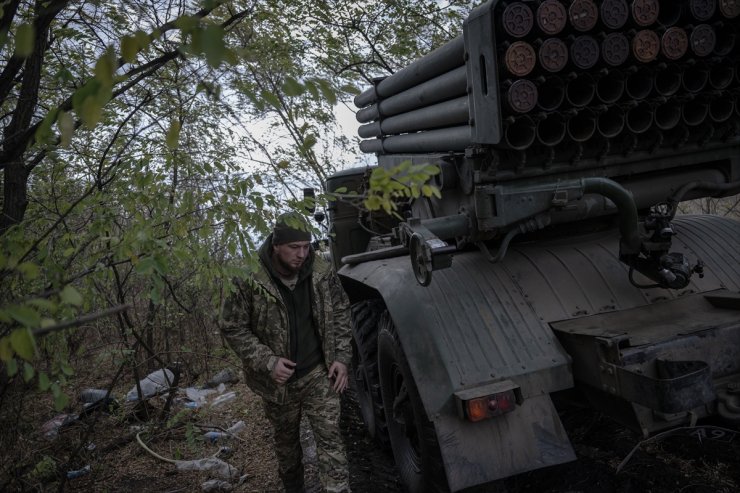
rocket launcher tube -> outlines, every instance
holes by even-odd
[[[380,121],[360,126],[358,132],[362,138],[377,137],[383,135],[398,134],[439,127],[448,127],[466,124],[469,120],[468,103],[468,98],[465,96],[397,115],[385,118]]]
[[[357,107],[362,108],[382,99],[387,98],[451,70],[464,64],[464,45],[463,36],[459,36],[453,40],[422,57],[395,73],[380,81],[374,86],[355,97],[354,102]]]
[[[366,123],[379,119],[383,116],[391,116],[417,109],[466,94],[466,71],[464,65],[390,97],[358,111],[356,115],[357,122]]]

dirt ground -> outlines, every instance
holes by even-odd
[[[95,413],[61,429],[58,437],[49,441],[42,436],[39,426],[55,414],[45,396],[25,401],[22,415],[13,424],[3,417],[5,440],[14,426],[23,427],[21,437],[13,448],[0,448],[0,491],[159,492],[179,492],[202,491],[201,486],[210,476],[205,472],[178,471],[175,465],[152,455],[137,442],[136,435],[141,432],[142,441],[161,458],[186,460],[214,456],[223,445],[231,451],[221,457],[238,469],[244,481],[232,490],[239,492],[281,491],[271,441],[271,431],[258,399],[242,382],[226,386],[225,392],[235,392],[237,398],[219,407],[185,408],[183,402],[173,402],[173,414],[166,427],[150,427],[155,420],[138,421],[125,405],[111,414]],[[712,433],[665,436],[642,444],[618,474],[617,467],[641,441],[641,437],[596,412],[569,407],[560,413],[578,456],[578,461],[513,477],[485,487],[481,491],[512,492],[732,492],[740,490],[740,437],[729,431],[722,438]],[[347,445],[352,488],[355,493],[402,492],[390,455],[377,448],[365,433],[353,395],[350,390],[343,400],[342,432]],[[310,492],[320,491],[315,463],[315,451],[308,428],[302,434],[307,471],[307,487]],[[202,438],[205,431],[226,428],[241,420],[247,425],[238,434],[239,439],[212,443]],[[61,482],[60,475],[90,465],[90,473]],[[164,405],[164,400],[155,397],[149,410],[155,417]],[[71,403],[74,412],[79,412],[80,403]],[[121,386],[119,398],[128,390]]]

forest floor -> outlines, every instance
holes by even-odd
[[[151,419],[142,420],[144,408],[140,408],[137,416],[128,404],[111,413],[95,412],[59,429],[59,435],[52,439],[45,438],[41,426],[54,415],[49,397],[39,394],[24,401],[19,415],[3,415],[0,428],[0,491],[161,492],[201,492],[203,483],[216,477],[208,472],[180,471],[174,464],[156,457],[151,452],[165,459],[184,460],[212,457],[224,446],[229,449],[218,456],[239,470],[231,482],[235,492],[281,491],[271,439],[271,431],[259,399],[243,383],[227,384],[222,392],[235,392],[236,398],[220,406],[203,405],[194,409],[185,407],[185,400],[173,399],[170,417],[164,424],[156,419],[166,402],[163,397],[152,398],[147,409]],[[597,412],[580,408],[566,408],[560,414],[578,457],[578,461],[523,474],[497,482],[477,491],[516,492],[729,492],[740,491],[740,436],[732,432],[717,433],[715,429],[661,436],[641,443],[642,437]],[[378,448],[365,432],[351,389],[343,400],[342,432],[347,446],[352,489],[355,493],[402,492],[390,453]],[[320,492],[316,466],[316,452],[308,428],[303,426],[302,435],[306,467],[307,491]],[[242,420],[246,425],[234,438],[213,443],[203,437],[207,431],[227,428]],[[90,376],[78,376],[73,383],[76,390],[103,385]],[[68,471],[83,470],[87,465],[90,471],[72,479],[63,479]],[[123,385],[112,392],[122,401],[127,390]],[[69,412],[80,413],[81,404],[71,401]],[[617,466],[635,449],[634,453],[617,474]],[[8,446],[12,434],[18,431],[14,445]],[[151,451],[147,451],[136,438],[137,434]],[[219,394],[209,396],[210,403]]]

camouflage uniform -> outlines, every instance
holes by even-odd
[[[266,413],[273,426],[281,476],[287,491],[301,491],[303,487],[303,474],[302,455],[299,438],[299,424],[302,411],[307,414],[316,438],[321,480],[326,490],[332,492],[349,491],[347,464],[343,442],[339,430],[339,397],[332,389],[328,376],[328,366],[335,361],[343,362],[349,370],[351,359],[351,343],[349,302],[337,276],[326,261],[315,255],[311,274],[312,290],[312,317],[321,346],[325,364],[320,364],[309,373],[298,380],[280,386],[273,380],[271,373],[279,357],[288,357],[290,344],[288,315],[279,290],[264,263],[264,250],[270,248],[271,239],[269,236],[262,248],[260,269],[252,276],[251,282],[237,282],[237,290],[225,302],[221,331],[231,347],[243,362],[246,380],[251,389],[263,398]]]

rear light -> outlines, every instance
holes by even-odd
[[[505,381],[455,393],[458,406],[458,410],[461,417],[470,421],[475,422],[494,417],[513,411],[518,403],[521,403],[521,394],[518,387],[512,381]]]

